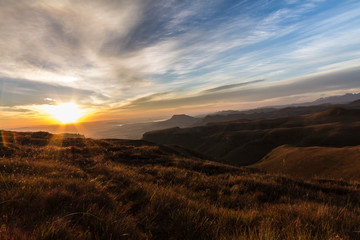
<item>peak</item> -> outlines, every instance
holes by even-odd
[[[190,118],[194,118],[185,114],[176,114],[178,115],[174,115],[170,118],[173,119],[179,119]]]

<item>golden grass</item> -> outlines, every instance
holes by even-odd
[[[263,158],[261,162],[251,166],[257,168],[270,172],[287,174],[294,176],[307,178],[316,176],[320,177],[353,180],[360,181],[360,176],[359,172],[360,166],[360,146],[336,148],[332,147],[296,147],[287,145],[283,145],[273,150]]]
[[[1,150],[10,154],[0,158],[0,239],[310,239],[360,239],[360,233],[360,182],[317,179],[302,180],[275,174],[267,174],[244,168],[239,168],[192,158],[186,158],[182,152],[141,141],[74,139],[51,140],[54,136],[40,138],[34,141],[31,135],[27,134],[29,140],[18,143],[9,141]],[[17,139],[24,137],[20,133]]]

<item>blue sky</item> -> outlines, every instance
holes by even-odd
[[[136,117],[146,115],[162,116],[177,113],[193,114],[228,109],[240,109],[311,100],[323,96],[360,91],[360,2],[353,0],[276,0],[229,1],[173,0],[98,0],[60,1],[20,0],[16,1],[4,0],[0,2],[0,55],[0,123],[8,125],[16,119],[35,119],[41,117],[43,106],[71,101],[96,114],[99,119]]]

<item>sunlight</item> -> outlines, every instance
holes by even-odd
[[[85,112],[84,110],[80,109],[79,109],[77,105],[73,103],[62,103],[64,104],[50,106],[47,110],[49,114],[58,121],[63,124],[75,123],[79,121],[80,118],[84,116]]]

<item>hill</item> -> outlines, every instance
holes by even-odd
[[[360,168],[360,146],[336,148],[330,147],[296,147],[285,145],[276,148],[268,154],[258,163],[251,166],[253,167],[270,172],[281,173],[285,173],[294,176],[308,178],[315,176],[326,178],[334,178],[353,179],[360,180],[359,170]]]
[[[45,132],[23,133],[1,131],[0,152],[0,239],[256,239],[359,239],[360,183],[322,179],[309,179],[303,180],[280,175],[268,174],[245,168],[241,168],[208,161],[180,148],[171,148],[140,140],[129,140],[107,139],[99,140],[53,135]]]
[[[236,165],[248,165],[253,164],[259,161],[272,150],[277,147],[286,144],[291,144],[295,146],[320,146],[339,147],[360,145],[360,110],[356,109],[352,109],[334,108],[318,113],[296,116],[255,120],[240,120],[228,122],[208,124],[207,126],[188,128],[175,128],[145,133],[143,137],[146,140],[162,144],[173,144],[182,146],[202,153],[220,162]]]

